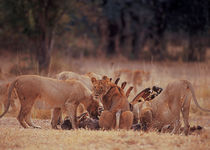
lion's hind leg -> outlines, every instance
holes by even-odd
[[[186,98],[181,110],[183,118],[184,124],[184,131],[185,135],[188,135],[190,126],[189,123],[188,119],[189,121],[189,112],[190,106],[191,98],[188,94],[188,96],[186,96]]]
[[[33,124],[31,120],[31,110],[29,110],[25,118],[25,122],[31,127],[39,129],[41,129],[41,127]]]
[[[61,114],[62,116],[61,112],[61,108],[54,108],[52,114],[51,125],[53,129],[58,129],[57,125],[60,119],[61,119]]]
[[[142,130],[147,131],[149,130],[152,124],[152,112],[151,108],[146,108],[142,110],[140,118],[140,122]]]
[[[131,129],[133,122],[133,113],[130,111],[124,111],[126,112],[122,112],[120,122],[120,129],[124,129],[128,130]]]
[[[174,127],[171,133],[174,134],[178,134],[181,126],[180,119],[180,115],[177,117],[176,117],[175,121],[173,123],[173,127]]]
[[[28,128],[29,127],[27,123],[25,121],[25,117],[26,115],[24,109],[21,107],[19,114],[17,118],[18,120],[22,127],[23,125],[24,128]]]
[[[21,108],[18,116],[18,120],[20,123],[24,128],[28,128],[28,126],[35,128],[41,128],[41,127],[34,125],[31,120],[31,112],[33,105],[35,101],[34,97],[32,100],[32,98],[30,99],[23,98],[21,99],[20,100],[21,104]]]

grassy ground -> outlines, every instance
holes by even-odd
[[[92,131],[83,129],[79,130],[72,130],[68,131],[60,130],[54,130],[50,129],[50,120],[33,120],[37,125],[41,125],[44,129],[24,129],[20,126],[15,118],[8,118],[6,117],[0,120],[0,149],[57,149],[71,149],[78,150],[83,149],[92,150],[96,149],[99,150],[121,150],[126,149],[139,150],[144,149],[153,150],[186,149],[207,150],[210,146],[210,129],[206,128],[201,132],[192,134],[188,136],[180,135],[173,135],[166,133],[162,133],[152,132],[146,133],[139,131],[101,131]],[[210,118],[203,118],[198,120],[205,120]],[[208,126],[210,125],[209,121]]]
[[[38,125],[42,126],[43,129],[23,129],[15,118],[11,118],[7,116],[17,116],[17,114],[10,114],[5,117],[0,119],[0,149],[70,149],[111,149],[115,150],[126,149],[154,149],[158,150],[167,149],[201,149],[199,150],[209,149],[210,145],[210,114],[202,112],[197,109],[193,102],[191,102],[190,119],[190,125],[200,125],[204,127],[203,132],[194,133],[188,136],[178,135],[162,134],[154,132],[147,133],[130,131],[97,131],[81,130],[71,131],[53,130],[51,129],[49,120],[44,120],[50,118],[50,111],[43,109],[39,110],[35,109],[31,115],[35,118],[41,118],[41,120],[32,120]],[[141,86],[138,87],[138,91],[150,86],[157,85],[164,88],[169,82],[175,79],[187,79],[192,83],[195,89],[198,102],[202,107],[210,109],[210,63],[184,63],[180,62],[176,63],[168,62],[155,63],[151,62],[147,62],[128,61],[122,58],[106,60],[108,59],[68,59],[56,56],[58,57],[53,57],[50,71],[50,75],[53,76],[61,71],[66,70],[74,71],[80,73],[84,73],[92,71],[103,75],[107,75],[114,78],[114,72],[119,69],[138,70],[142,70],[150,72],[150,78],[148,81],[144,81]],[[5,54],[5,56],[0,56],[0,72],[0,79],[5,80],[15,77],[15,69],[20,73],[24,74],[25,71],[31,74],[36,70],[34,66],[26,66],[31,63],[23,62],[28,59],[17,58],[16,55]],[[130,101],[136,94],[132,92],[129,98]],[[125,78],[121,78],[120,83],[129,80]],[[125,88],[127,89],[132,84],[130,84]],[[24,67],[27,70],[21,71]]]

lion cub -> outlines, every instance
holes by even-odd
[[[91,78],[91,79],[93,86],[93,93],[96,99],[100,98],[104,108],[104,110],[101,115],[99,119],[99,126],[104,129],[115,129],[119,127],[121,129],[127,129],[127,130],[131,128],[133,121],[133,114],[130,110],[129,103],[127,99],[127,96],[125,95],[123,90],[115,84],[111,82],[109,78],[105,76],[100,80],[96,80],[96,78]],[[116,119],[116,117],[119,117],[120,115],[120,120]]]

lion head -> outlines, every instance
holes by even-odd
[[[91,78],[91,79],[93,86],[93,95],[94,99],[98,99],[100,96],[100,98],[106,94],[111,87],[110,80],[111,79],[106,76],[103,76],[102,80],[98,80],[94,77]]]
[[[100,114],[99,107],[99,102],[95,100],[92,100],[92,101],[88,108],[87,107],[87,111],[90,113],[90,117],[94,119],[99,119]]]

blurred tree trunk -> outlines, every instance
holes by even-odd
[[[153,4],[152,8],[154,13],[154,22],[151,26],[152,33],[151,31],[152,36],[151,36],[153,41],[150,48],[151,54],[152,54],[154,59],[160,61],[158,60],[163,60],[165,57],[167,52],[165,48],[164,35],[166,28],[166,24],[165,7],[165,3],[159,2],[155,0],[153,0]]]
[[[64,10],[62,5],[66,4],[65,3],[63,4],[57,3],[52,0],[48,0],[42,1],[44,0],[39,0],[39,3],[33,3],[37,6],[32,8],[33,14],[33,18],[35,22],[35,31],[36,29],[38,33],[36,34],[37,36],[36,44],[37,44],[36,54],[36,58],[38,62],[38,68],[39,74],[41,74],[45,75],[49,72],[49,68],[51,56],[51,53],[53,48],[54,42],[53,43],[54,35],[54,31],[59,20],[62,16],[64,14]]]
[[[119,28],[117,23],[112,21],[108,21],[108,34],[109,32],[107,39],[108,40],[107,47],[107,55],[112,55],[117,53],[117,51],[118,45],[117,47],[118,40]]]
[[[46,74],[48,73],[48,69],[50,64],[51,53],[53,46],[52,40],[53,36],[49,36],[47,32],[46,31],[44,32],[40,35],[40,37],[38,41],[38,46],[36,54],[36,57],[38,61],[39,69],[39,73],[42,74]]]

